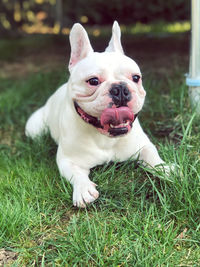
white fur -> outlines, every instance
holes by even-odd
[[[82,120],[75,110],[73,103],[74,99],[79,99],[79,95],[88,94],[89,89],[85,82],[86,78],[99,75],[105,78],[104,83],[96,90],[94,99],[92,99],[93,95],[85,98],[81,103],[82,105],[90,114],[98,116],[100,112],[99,109],[105,109],[104,104],[105,96],[112,82],[125,81],[129,84],[136,101],[133,108],[134,113],[139,112],[142,107],[144,100],[145,92],[142,86],[138,87],[128,80],[125,74],[131,72],[136,73],[140,73],[139,68],[135,62],[124,55],[120,40],[120,29],[116,21],[113,27],[113,32],[112,37],[106,52],[100,53],[94,53],[90,43],[86,32],[80,24],[76,24],[72,29],[70,36],[71,47],[72,49],[69,67],[71,75],[68,82],[59,88],[48,100],[44,106],[31,115],[26,125],[26,135],[35,138],[45,132],[49,129],[52,137],[58,144],[57,158],[57,164],[61,175],[71,182],[73,186],[73,203],[75,206],[82,207],[98,198],[99,194],[94,183],[89,178],[89,173],[91,168],[97,165],[116,160],[121,161],[125,161],[131,157],[138,158],[153,167],[164,162],[159,156],[157,150],[143,131],[137,118],[133,124],[132,130],[126,135],[119,137],[112,138],[102,134],[94,127]]]

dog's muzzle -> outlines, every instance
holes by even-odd
[[[137,116],[137,114],[133,114],[132,110],[129,108],[125,106],[113,108],[106,108],[102,113],[99,119],[85,112],[77,103],[78,102],[74,102],[75,109],[78,114],[85,122],[90,124],[96,128],[101,133],[108,136],[112,137],[124,135],[128,133],[131,129],[133,123]]]

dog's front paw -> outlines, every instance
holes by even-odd
[[[96,184],[89,180],[87,181],[82,181],[78,183],[74,184],[73,197],[73,205],[78,207],[85,208],[86,206],[86,204],[88,204],[94,201],[99,197],[99,193],[96,189]]]
[[[158,171],[161,171],[167,175],[167,176],[171,176],[169,175],[174,174],[178,172],[180,168],[178,165],[173,163],[169,164],[163,163],[164,164],[160,164],[156,166],[155,165],[155,169]]]

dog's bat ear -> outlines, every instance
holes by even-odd
[[[121,43],[121,31],[119,25],[117,21],[114,21],[112,29],[112,36],[108,46],[105,51],[108,52],[119,52],[123,54],[124,54],[123,49]]]
[[[89,53],[93,52],[93,50],[89,40],[87,32],[85,30],[81,24],[77,23],[75,24],[74,24],[71,30],[69,38],[70,40],[71,50],[71,54],[69,64],[69,71],[81,60],[88,56]]]

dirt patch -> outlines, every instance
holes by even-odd
[[[0,267],[7,266],[11,266],[12,262],[13,264],[14,262],[17,258],[17,253],[7,250],[4,249],[0,249]]]
[[[8,130],[1,130],[0,128],[0,145],[5,145],[11,147],[13,142],[12,137],[12,133],[13,135],[14,130],[11,126]]]
[[[6,62],[2,62],[0,63],[2,67],[0,74],[0,78],[18,77],[22,77],[31,72],[36,72],[37,70],[36,66],[35,65],[31,63],[19,62],[10,63]]]
[[[0,71],[0,78],[20,78],[25,77],[30,74],[40,72],[50,71],[60,67],[62,67],[62,63],[63,65],[63,70],[65,66],[64,63],[64,58],[59,55],[49,55],[48,53],[44,53],[42,54],[27,56],[22,59],[18,59],[14,62],[0,61],[1,68]]]

